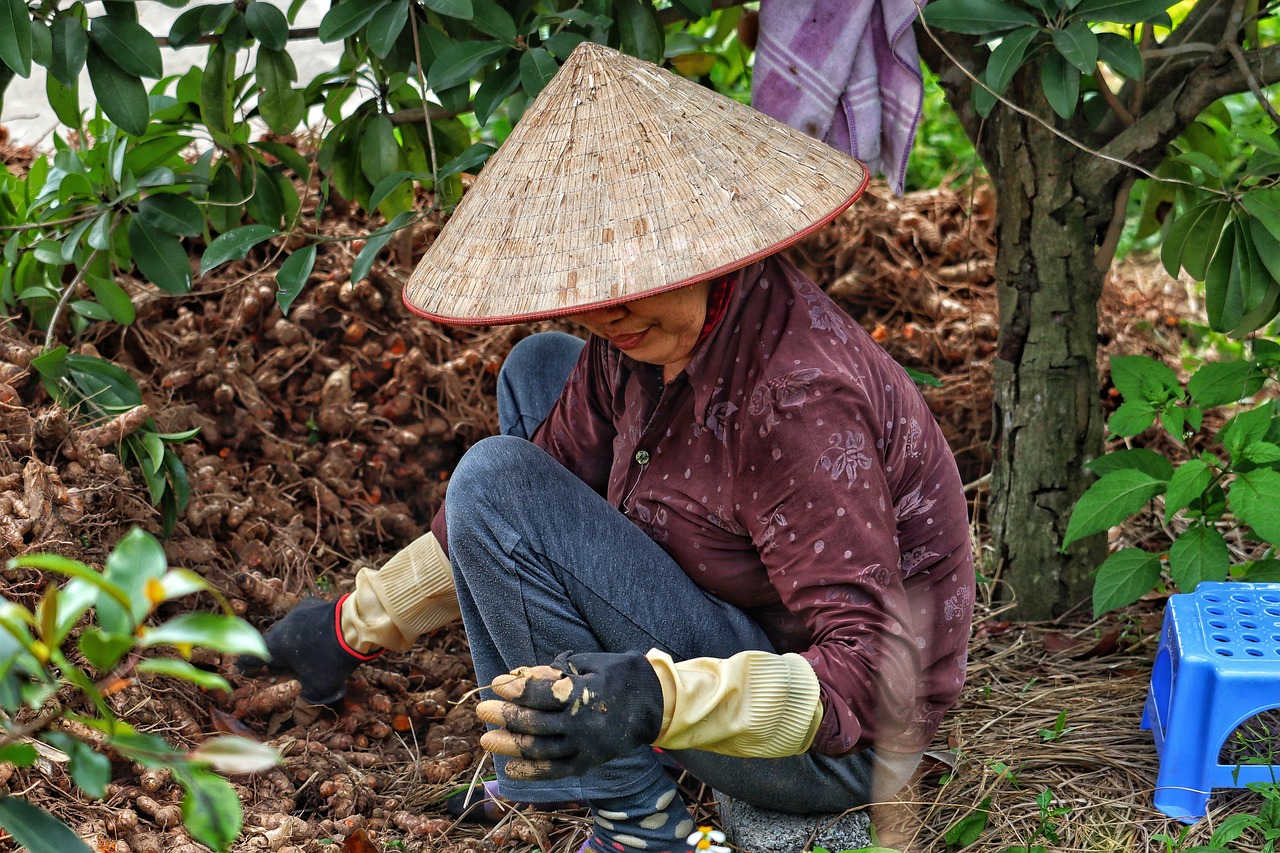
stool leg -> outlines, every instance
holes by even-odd
[[[1193,823],[1205,814],[1211,788],[1212,771],[1217,765],[1217,755],[1205,756],[1204,751],[1207,731],[1205,709],[1212,706],[1214,683],[1212,666],[1208,663],[1183,660],[1177,677],[1174,693],[1170,700],[1162,750],[1154,800],[1155,805],[1161,812],[1187,823]]]

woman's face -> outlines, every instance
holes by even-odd
[[[613,306],[572,315],[568,318],[610,342],[627,355],[638,361],[663,366],[664,381],[669,381],[679,374],[687,364],[700,335],[705,320],[709,287],[708,281]]]

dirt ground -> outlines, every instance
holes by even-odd
[[[377,225],[346,209],[323,212],[323,235],[354,240],[322,243],[313,278],[286,318],[275,305],[270,245],[198,282],[192,294],[171,298],[137,281],[126,282],[139,311],[132,327],[101,324],[75,346],[128,367],[166,432],[199,427],[198,437],[178,447],[193,486],[191,502],[165,546],[170,562],[197,571],[228,597],[238,613],[264,630],[304,595],[340,595],[363,565],[376,565],[424,530],[445,492],[452,467],[470,444],[497,430],[493,388],[497,368],[515,341],[539,327],[458,330],[415,319],[400,304],[400,286],[438,227],[426,219],[387,249],[369,279],[354,286],[347,279],[362,236]],[[124,720],[187,747],[216,732],[244,732],[278,746],[286,761],[274,772],[234,780],[245,809],[245,831],[236,851],[574,851],[587,832],[584,813],[515,812],[496,826],[456,821],[442,809],[442,798],[486,770],[468,694],[476,685],[460,625],[361,668],[337,711],[299,708],[296,682],[243,677],[215,654],[196,659],[236,685],[229,696],[150,676],[110,696]],[[791,252],[793,257],[903,362],[944,380],[926,394],[955,451],[974,503],[975,531],[981,546],[984,478],[990,464],[990,364],[997,328],[992,280],[992,198],[986,188],[953,187],[899,199],[875,186],[853,211]],[[139,474],[124,467],[112,448],[82,440],[88,427],[52,404],[28,365],[43,336],[16,319],[0,322],[0,503],[0,558],[47,550],[97,564],[132,524],[157,533],[161,523]],[[1021,738],[1003,703],[994,722],[983,723],[1006,693],[1024,689],[1014,704],[1053,719],[1059,707],[1039,692],[1046,683],[1061,690],[1063,666],[1043,642],[1046,633],[1109,634],[1109,626],[1011,626],[985,606],[976,622],[971,687],[937,746],[962,758],[947,787],[927,778],[898,828],[917,850],[943,850],[940,835],[999,787],[986,838],[1000,847],[1017,842],[1037,771],[991,786],[990,765],[1045,751],[1031,719],[1028,750],[1003,757]],[[105,802],[77,800],[60,765],[43,762],[27,771],[0,766],[0,788],[52,810],[103,853],[196,853],[172,809],[182,791],[163,775],[118,761]],[[1105,297],[1103,339],[1106,351],[1176,355],[1186,296],[1183,287],[1137,266],[1120,273]],[[1155,627],[1131,615],[1125,641],[1072,659],[1070,684],[1094,703],[1099,725],[1124,728],[1134,756],[1151,742],[1135,728]],[[4,570],[0,587],[7,598],[31,605],[48,578],[27,570]],[[687,779],[701,817],[716,819],[706,793]],[[1142,846],[1064,846],[1056,849],[1155,849]],[[1098,781],[1098,799],[1113,798],[1107,782]],[[1105,744],[1095,761],[1109,761],[1115,745]]]

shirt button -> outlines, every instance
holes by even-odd
[[[641,450],[636,452],[634,458],[637,463],[641,465],[647,465],[651,459],[650,455],[647,451]]]

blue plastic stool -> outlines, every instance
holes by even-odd
[[[1260,713],[1280,706],[1280,584],[1200,583],[1193,593],[1170,596],[1140,727],[1152,730],[1160,762],[1153,804],[1163,813],[1191,824],[1205,815],[1211,789],[1243,787],[1252,782],[1271,782],[1280,777],[1280,765],[1255,764],[1233,765],[1219,764],[1219,754],[1225,742],[1241,724]]]

